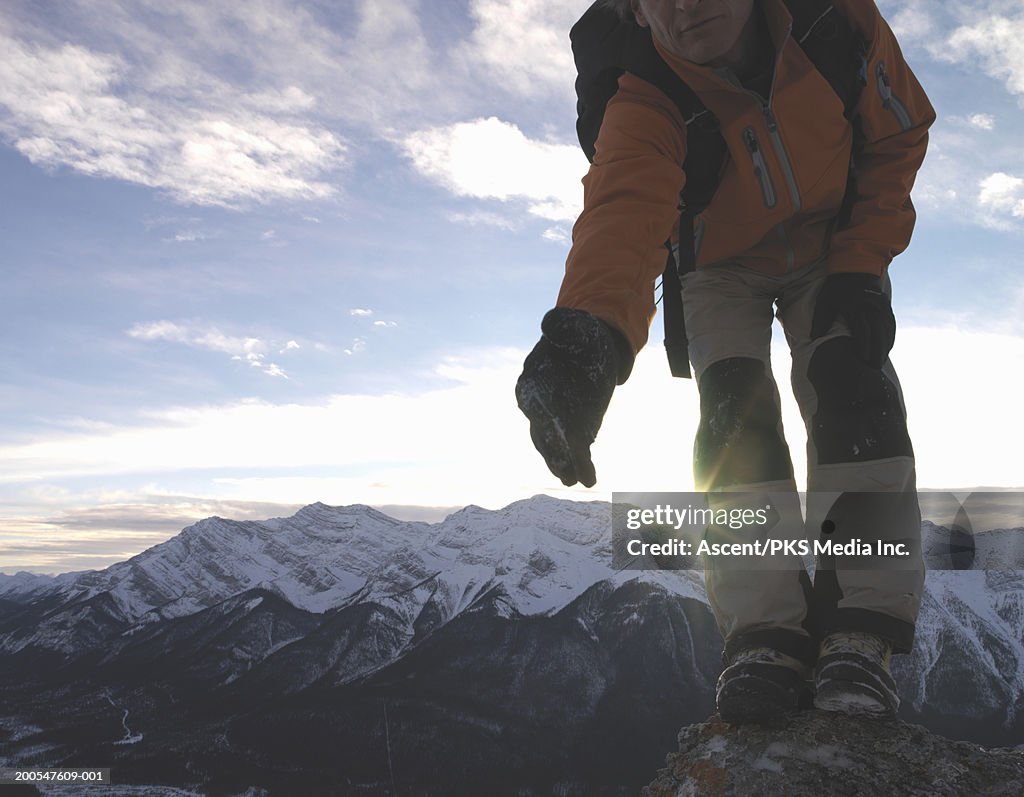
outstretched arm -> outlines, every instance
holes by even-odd
[[[654,311],[654,285],[664,268],[666,254],[664,246],[678,219],[678,197],[684,182],[682,166],[685,157],[684,126],[677,110],[652,86],[628,74],[620,82],[620,90],[607,105],[593,164],[584,179],[584,208],[573,229],[573,245],[566,262],[566,271],[556,306],[588,311],[625,334],[635,354],[645,344]]]

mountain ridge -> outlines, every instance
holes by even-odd
[[[0,593],[0,762],[113,761],[128,780],[144,783],[148,773],[165,770],[174,785],[229,781],[236,794],[255,782],[270,789],[285,775],[265,762],[282,759],[290,770],[309,766],[308,794],[331,793],[320,756],[372,793],[387,775],[372,764],[389,739],[401,759],[400,776],[419,784],[463,776],[469,784],[500,776],[531,794],[549,794],[556,783],[575,783],[565,794],[636,794],[672,748],[679,726],[703,721],[712,711],[721,644],[698,571],[616,569],[611,562],[610,504],[540,497],[495,510],[467,506],[434,524],[396,520],[366,507],[306,506],[288,518],[240,522],[215,517],[190,525],[174,538],[105,570],[51,577],[42,591],[38,578],[17,578],[21,590]],[[991,746],[1024,744],[1024,575],[1014,571],[929,571],[914,653],[894,658],[894,670],[904,701],[900,716],[948,736]],[[515,780],[521,773],[507,757],[510,744],[522,749],[519,766],[535,769],[544,786]],[[124,745],[123,711],[142,740]],[[386,708],[391,730],[380,723]]]

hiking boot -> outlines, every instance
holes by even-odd
[[[891,645],[880,637],[864,632],[840,632],[828,635],[822,643],[815,672],[816,694],[813,705],[818,709],[862,716],[883,718],[894,716],[899,705],[898,690],[890,671]]]
[[[732,724],[755,723],[763,724],[785,718],[802,708],[809,708],[811,704],[811,669],[797,659],[768,647],[755,647],[738,652],[718,678],[716,699],[719,716],[725,722]]]

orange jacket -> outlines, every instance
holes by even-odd
[[[857,195],[848,227],[831,232],[846,189],[853,129],[844,117],[840,99],[790,35],[792,19],[781,0],[764,0],[765,15],[777,55],[769,105],[739,85],[729,73],[682,60],[658,48],[661,55],[717,117],[730,154],[714,199],[695,223],[698,268],[726,260],[777,276],[826,256],[829,271],[881,274],[909,242],[916,215],[909,195],[927,147],[927,130],[936,117],[930,102],[903,58],[893,34],[871,0],[835,0],[834,6],[869,42],[867,81],[857,107],[865,141],[857,166]],[[685,181],[686,129],[677,107],[655,87],[627,73],[607,107],[591,168],[584,178],[584,209],[577,221],[557,306],[587,310],[623,332],[636,352],[645,344],[654,314],[654,286],[665,265],[665,240],[678,237],[678,195]]]

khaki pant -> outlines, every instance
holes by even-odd
[[[897,377],[888,360],[880,372],[863,365],[852,352],[850,334],[840,318],[827,335],[812,342],[809,335],[816,297],[826,274],[823,261],[776,278],[732,264],[710,266],[684,275],[683,296],[690,357],[700,392],[701,420],[694,449],[694,471],[698,491],[753,492],[775,495],[785,523],[807,525],[799,530],[813,540],[828,518],[843,517],[843,529],[865,539],[912,543],[913,555],[898,567],[835,568],[835,559],[823,557],[816,563],[814,584],[800,561],[794,567],[751,570],[714,566],[706,568],[707,594],[726,644],[726,659],[745,647],[769,645],[813,664],[819,638],[833,630],[867,631],[889,639],[897,653],[910,651],[924,580],[913,454],[906,428],[905,409]],[[788,448],[783,435],[778,391],[770,367],[771,329],[774,316],[780,319],[792,356],[791,384],[807,429],[808,496],[805,520],[801,516]],[[887,502],[881,524],[872,496],[881,492]]]

